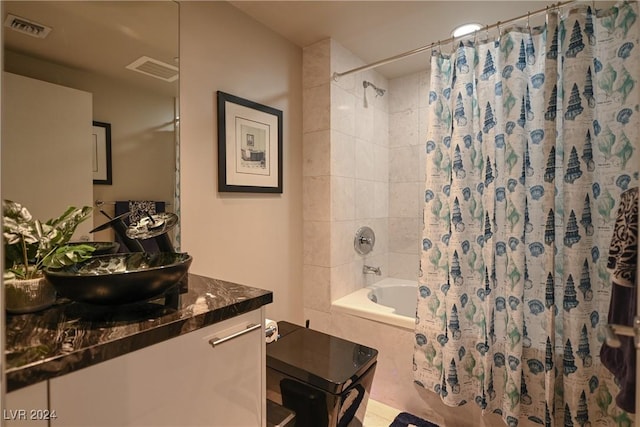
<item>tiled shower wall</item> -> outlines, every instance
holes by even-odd
[[[332,71],[343,71],[363,65],[362,61],[334,40],[327,39],[305,48],[303,54],[303,147],[304,298],[305,315],[318,329],[329,322],[330,302],[385,277],[416,280],[419,272],[425,158],[426,110],[428,99],[428,75],[426,71],[388,81],[373,69],[332,80]],[[375,250],[367,256],[358,255],[352,246],[356,230],[365,224],[376,232]],[[383,276],[364,275],[361,270],[364,264],[381,267]],[[384,97],[376,96],[372,88],[366,89],[366,108],[364,80],[386,90]]]
[[[425,152],[429,74],[426,70],[411,75],[390,80],[389,87],[389,257],[389,276],[409,280],[417,280],[421,247],[422,223],[422,211],[424,199],[425,161]]]
[[[365,107],[363,80],[369,81],[381,88],[388,89],[388,81],[373,70],[339,78],[336,82],[331,76],[332,71],[344,71],[364,64],[335,41],[327,39],[303,49],[303,192],[304,262],[303,275],[305,316],[316,329],[328,330],[330,302],[389,275],[388,236],[389,194],[389,96],[376,97],[372,88],[367,89],[367,107]],[[371,227],[376,235],[375,249],[365,257],[354,251],[354,237],[358,228],[365,225]],[[364,275],[361,268],[366,264],[382,268],[382,276]]]

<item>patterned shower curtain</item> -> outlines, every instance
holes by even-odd
[[[638,138],[640,131],[638,82],[640,66],[638,39],[638,3],[623,4],[598,12],[583,4],[562,15],[549,11],[545,27],[504,29],[498,40],[462,43],[450,57],[437,53],[431,59],[423,245],[415,338],[414,366],[416,383],[434,392],[448,405],[475,404],[487,412],[500,414],[508,426],[539,424],[547,426],[629,425],[633,417],[615,406],[618,389],[611,374],[599,361],[612,288],[606,261],[621,192],[638,185]]]

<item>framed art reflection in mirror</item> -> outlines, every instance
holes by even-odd
[[[108,123],[93,121],[92,142],[93,146],[92,151],[93,183],[103,185],[112,185],[112,170],[111,147],[111,125]]]

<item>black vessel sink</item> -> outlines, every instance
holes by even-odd
[[[58,269],[44,269],[44,275],[52,283],[59,295],[75,301],[104,305],[116,305],[132,303],[148,300],[160,296],[180,282],[185,276],[192,261],[192,257],[186,253],[171,253],[167,252],[153,253],[128,253],[96,256],[86,261]]]

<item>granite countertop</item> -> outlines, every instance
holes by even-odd
[[[37,313],[16,315],[7,314],[6,325],[6,355],[5,373],[8,392],[81,369],[190,332],[259,308],[273,301],[273,292],[188,273],[187,291],[175,292],[171,295],[153,301],[121,306],[98,306],[60,300],[53,307]]]

